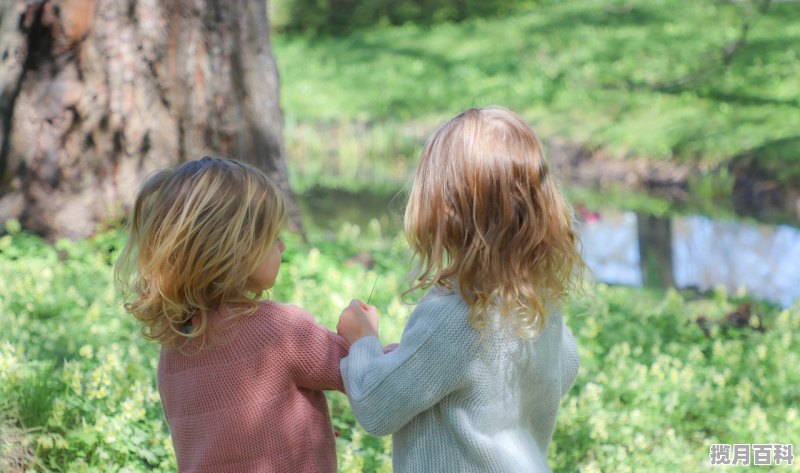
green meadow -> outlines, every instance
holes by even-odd
[[[800,363],[800,307],[782,310],[740,294],[726,294],[722,289],[706,295],[670,290],[644,290],[596,284],[584,296],[571,300],[565,307],[566,318],[579,344],[581,367],[577,382],[563,401],[548,459],[555,471],[666,471],[717,471],[708,464],[709,446],[718,443],[796,443],[800,394],[800,371],[790,368]],[[174,455],[155,384],[158,345],[144,341],[134,321],[124,313],[111,279],[112,266],[125,234],[113,229],[86,241],[48,243],[12,227],[10,233],[0,238],[0,409],[0,471],[113,472],[175,471]],[[405,240],[395,233],[386,234],[375,220],[363,227],[343,223],[335,232],[312,231],[306,244],[290,234],[279,278],[271,298],[308,308],[322,324],[333,329],[341,309],[354,297],[365,299],[378,276],[372,302],[381,310],[382,342],[397,342],[412,307],[400,300],[409,264]],[[358,426],[342,393],[328,395],[335,428],[341,432],[336,448],[341,472],[391,472],[391,439],[370,437]],[[729,325],[724,317],[748,305],[752,315],[748,325],[738,328]],[[374,258],[368,269],[354,257],[366,251]],[[28,461],[28,470],[14,470],[14,461]]]

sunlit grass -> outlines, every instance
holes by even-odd
[[[800,176],[800,153],[780,143],[797,136],[800,128],[800,52],[800,3],[774,1],[766,15],[753,21],[745,45],[736,52],[728,66],[722,66],[722,52],[738,39],[749,2],[698,2],[686,0],[633,0],[621,2],[581,0],[570,2],[542,2],[542,6],[508,17],[472,20],[459,24],[375,28],[336,38],[275,36],[274,49],[281,73],[282,103],[288,119],[287,140],[295,181],[306,187],[342,176],[346,182],[376,181],[376,185],[398,185],[412,168],[422,142],[440,122],[471,106],[502,104],[522,113],[542,136],[561,136],[622,157],[630,156],[700,163],[700,169],[710,173],[729,164],[733,156],[759,148],[760,164],[780,181]]]
[[[570,301],[565,308],[566,319],[578,342],[582,365],[576,384],[563,401],[549,457],[555,471],[713,471],[708,464],[708,447],[713,443],[795,443],[800,401],[800,371],[786,368],[800,363],[800,306],[785,310],[721,290],[706,294],[597,285],[586,297]],[[173,452],[155,384],[158,345],[144,341],[135,322],[123,312],[111,282],[111,266],[125,235],[113,230],[88,240],[47,245],[41,239],[15,230],[0,238],[0,335],[0,437],[14,441],[1,451],[33,452],[38,469],[67,471],[176,471]],[[382,342],[397,342],[412,307],[400,301],[409,267],[408,249],[402,235],[374,221],[364,225],[341,224],[336,229],[313,230],[306,245],[296,235],[285,235],[288,248],[272,298],[308,308],[326,327],[333,328],[341,310],[352,297],[365,299],[378,277],[372,301],[381,311]],[[329,395],[334,427],[341,433],[336,445],[341,472],[390,472],[391,444],[388,438],[372,438],[357,425],[343,394]],[[737,329],[725,324],[724,317],[747,303],[753,316],[748,327]]]

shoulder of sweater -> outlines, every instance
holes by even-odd
[[[300,307],[268,300],[259,301],[257,310],[249,316],[242,317],[239,321],[243,326],[244,329],[265,335],[279,333],[284,333],[296,328],[305,327],[316,322],[313,316],[307,311]]]
[[[426,312],[433,313],[445,310],[452,310],[458,306],[463,305],[464,309],[468,309],[462,297],[459,293],[442,288],[437,287],[430,290],[420,301],[415,309],[418,312]]]
[[[290,304],[284,304],[270,300],[263,300],[259,302],[259,307],[257,311],[263,313],[280,317],[298,317],[313,320],[313,316],[304,308]]]
[[[323,332],[332,332],[319,322],[316,317],[307,310],[299,306],[288,304],[283,304],[272,301],[261,301],[259,311],[270,319],[265,323],[259,325],[271,331],[284,334],[292,332],[296,334],[306,334],[310,332],[322,333]],[[346,344],[343,338],[341,341]]]
[[[419,303],[418,307],[428,310],[435,310],[442,307],[459,305],[463,305],[464,309],[468,309],[462,296],[459,292],[439,286],[435,286],[425,295]]]
[[[465,330],[471,329],[467,317],[469,308],[461,295],[457,292],[442,288],[437,287],[430,290],[428,294],[420,301],[410,316],[408,324],[409,328],[415,326],[432,326],[441,327],[448,326],[454,329]]]

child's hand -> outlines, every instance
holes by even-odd
[[[342,311],[337,327],[337,333],[343,337],[351,344],[355,343],[358,339],[368,336],[378,336],[378,314],[377,309],[373,306],[365,304],[357,300],[352,300],[349,306]]]
[[[397,343],[393,343],[383,347],[383,353],[386,354],[390,353],[395,350],[399,347],[399,344]]]

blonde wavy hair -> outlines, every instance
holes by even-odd
[[[412,185],[404,220],[405,234],[419,263],[408,293],[436,285],[458,290],[470,307],[469,320],[471,325],[480,330],[487,328],[487,311],[495,308],[519,336],[534,336],[542,330],[552,303],[558,303],[574,288],[582,287],[582,274],[585,266],[579,251],[579,238],[573,227],[573,215],[556,179],[549,171],[540,142],[531,129],[519,116],[504,108],[494,106],[465,111],[439,128],[426,142]]]
[[[263,172],[247,164],[228,159],[206,157],[158,172],[146,179],[136,198],[130,222],[130,236],[116,264],[114,276],[126,299],[125,309],[143,324],[142,331],[145,337],[176,348],[195,338],[201,347],[206,343],[210,313],[225,306],[233,317],[250,314],[256,310],[261,294],[249,286],[248,278],[265,258],[286,221],[286,205],[280,191]]]

